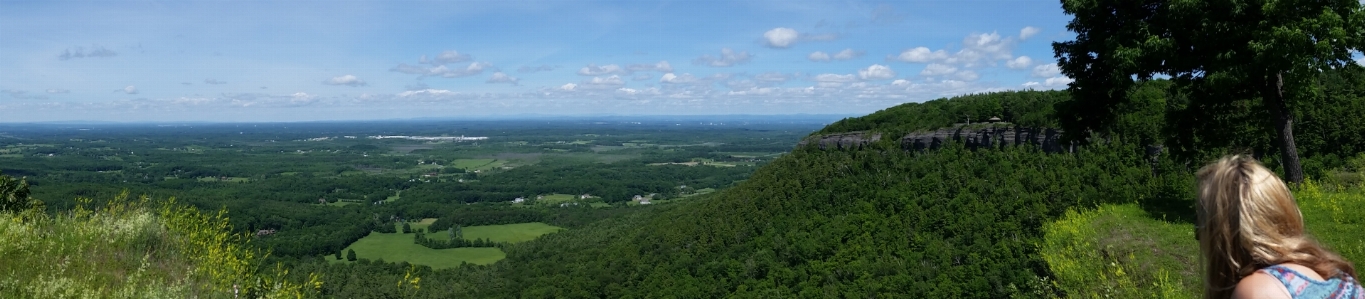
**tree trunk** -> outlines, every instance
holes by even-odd
[[[1286,180],[1293,183],[1301,183],[1304,177],[1293,135],[1293,115],[1286,105],[1283,90],[1283,71],[1277,71],[1265,77],[1265,81],[1262,97],[1273,119],[1275,126],[1275,139],[1280,147],[1281,162],[1285,172]]]

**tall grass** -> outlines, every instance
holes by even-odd
[[[287,271],[278,267],[271,271],[258,271],[263,254],[247,246],[248,235],[232,233],[224,210],[211,215],[171,200],[151,202],[145,196],[131,201],[126,193],[97,208],[87,208],[90,199],[82,199],[75,209],[51,216],[40,213],[16,212],[0,212],[0,274],[0,298],[234,298],[299,298],[310,294],[321,285],[316,276],[303,283],[291,283],[283,279]]]
[[[1054,285],[1069,297],[1090,298],[1194,298],[1199,296],[1202,284],[1197,271],[1198,251],[1191,224],[1175,224],[1152,218],[1135,204],[1122,205],[1104,205],[1094,210],[1082,211],[1069,210],[1063,218],[1044,226],[1045,238],[1040,251],[1055,278]]]
[[[1155,219],[1137,206],[1130,205],[1104,205],[1094,209],[1068,211],[1063,218],[1044,225],[1045,237],[1040,251],[1054,277],[1053,286],[1069,297],[1094,298],[1199,298],[1202,285],[1197,241],[1193,238],[1193,224]],[[1365,186],[1324,185],[1311,179],[1294,187],[1294,194],[1302,212],[1310,235],[1359,266],[1365,259],[1365,208]]]

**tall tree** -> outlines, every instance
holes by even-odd
[[[1247,105],[1234,103],[1259,98],[1260,113],[1270,126],[1265,126],[1278,147],[1287,179],[1294,182],[1302,182],[1303,174],[1293,133],[1294,117],[1293,107],[1296,101],[1319,94],[1314,81],[1323,70],[1353,67],[1352,52],[1365,48],[1365,6],[1354,0],[1062,0],[1063,11],[1075,17],[1066,27],[1078,35],[1074,41],[1057,42],[1052,45],[1062,73],[1076,80],[1068,87],[1076,99],[1058,106],[1060,114],[1071,116],[1061,120],[1071,138],[1083,138],[1092,132],[1104,132],[1113,124],[1128,100],[1128,95],[1135,82],[1168,75],[1176,84],[1171,88],[1204,93],[1191,95],[1192,108],[1246,109]],[[1206,111],[1202,116],[1215,118],[1224,111]]]

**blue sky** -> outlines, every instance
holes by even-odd
[[[1074,37],[1063,28],[1068,19],[1056,1],[617,1],[142,1],[3,1],[0,9],[0,122],[87,120],[116,121],[293,121],[520,115],[626,115],[867,113],[905,102],[918,102],[960,94],[1001,90],[1064,88],[1069,79],[1058,75],[1049,43]]]

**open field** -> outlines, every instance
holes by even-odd
[[[491,264],[507,256],[499,248],[477,248],[430,249],[413,243],[414,234],[403,234],[399,233],[391,234],[373,232],[342,250],[343,254],[343,260],[337,260],[332,256],[325,256],[328,261],[335,263],[348,262],[344,259],[346,250],[355,250],[357,257],[373,260],[383,259],[388,262],[405,261],[409,263],[429,266],[435,269],[449,268],[458,266],[463,262],[484,265]]]
[[[410,228],[414,230],[421,229],[425,229],[437,220],[437,218],[425,218],[417,222],[410,222]],[[401,230],[401,226],[399,226],[400,232]]]

